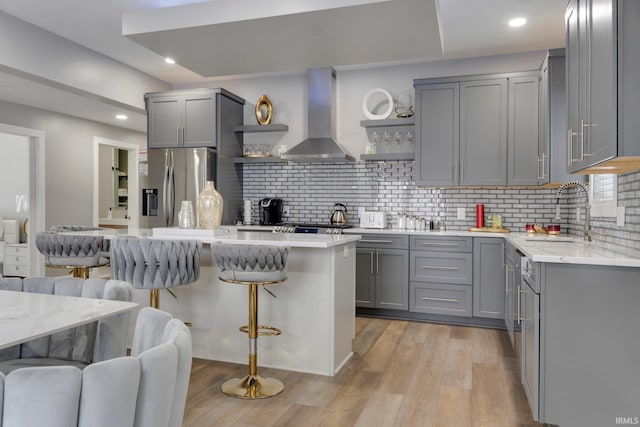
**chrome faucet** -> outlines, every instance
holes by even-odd
[[[587,185],[581,182],[575,181],[565,182],[557,191],[556,210],[554,221],[560,221],[560,204],[559,206],[560,197],[564,190],[570,187],[575,186],[583,190],[585,194],[585,202],[584,206],[585,211],[584,224],[584,237],[583,237],[585,241],[591,241],[590,210],[589,190]],[[581,207],[578,205],[568,205],[568,207]]]

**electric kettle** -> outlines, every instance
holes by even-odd
[[[331,212],[330,221],[331,224],[348,224],[347,210],[346,206],[340,203],[336,203],[333,208],[333,211]]]

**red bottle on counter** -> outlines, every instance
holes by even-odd
[[[476,207],[476,228],[482,228],[485,226],[484,217],[484,205],[482,204],[477,204]]]

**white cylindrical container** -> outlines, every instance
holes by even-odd
[[[244,214],[243,221],[244,225],[251,225],[252,223],[252,201],[248,199],[246,199],[243,204],[244,208]]]

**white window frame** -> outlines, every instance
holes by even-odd
[[[618,176],[614,174],[593,174],[589,176],[590,201],[591,209],[591,216],[596,217],[617,217],[618,214],[617,203]],[[603,198],[598,196],[598,194],[594,194],[594,189],[598,186],[596,180],[603,178],[608,178],[609,176],[613,177],[611,185],[612,185],[612,197]]]

